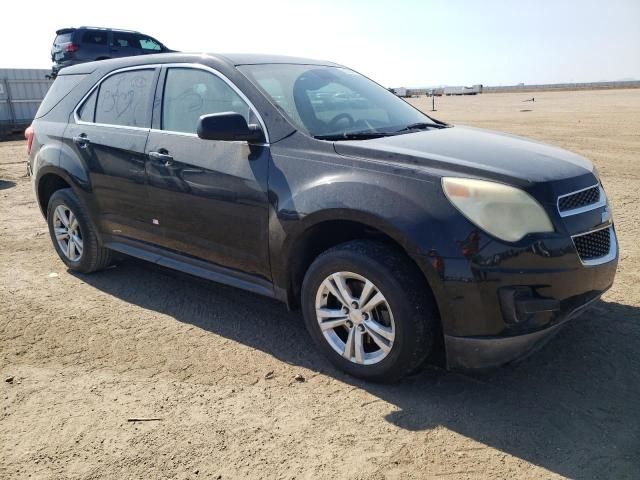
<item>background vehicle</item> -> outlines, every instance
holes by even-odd
[[[518,358],[546,340],[611,286],[617,265],[617,240],[605,192],[590,161],[569,152],[518,137],[444,124],[432,119],[370,80],[340,65],[306,59],[247,55],[217,56],[167,54],[79,65],[62,71],[34,120],[29,163],[40,208],[47,219],[53,245],[68,268],[88,273],[108,266],[113,250],[275,298],[302,309],[308,332],[331,362],[355,376],[373,380],[395,380],[419,367],[437,345],[444,344],[448,367],[487,368]]]
[[[150,36],[134,31],[82,26],[78,28],[65,28],[57,31],[51,51],[51,58],[54,63],[52,71],[55,76],[61,68],[80,63],[106,59],[156,53],[171,52],[162,43]]]

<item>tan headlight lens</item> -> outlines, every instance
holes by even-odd
[[[490,234],[504,240],[514,242],[519,240],[529,233],[546,232],[553,232],[554,228],[547,214],[542,207],[536,200],[523,190],[503,184],[495,182],[473,179],[450,177],[444,177],[441,182],[446,196],[457,209],[473,223]]]

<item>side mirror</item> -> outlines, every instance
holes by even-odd
[[[257,125],[248,125],[244,117],[238,113],[232,112],[224,112],[200,116],[197,126],[197,134],[199,138],[210,140],[235,141],[246,141],[251,143],[260,142],[264,142],[264,135],[261,128]]]

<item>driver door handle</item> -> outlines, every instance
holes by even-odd
[[[149,158],[150,158],[159,162],[164,163],[165,166],[170,166],[173,162],[173,157],[167,153],[160,151],[152,151],[148,153]]]

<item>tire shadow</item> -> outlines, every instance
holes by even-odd
[[[3,190],[15,187],[16,185],[16,183],[12,181],[0,179],[0,190]]]
[[[409,431],[427,430],[440,426],[569,478],[640,478],[640,308],[617,303],[600,302],[565,328],[543,349],[518,365],[510,365],[482,374],[451,373],[434,367],[425,367],[423,371],[394,385],[371,384],[354,379],[336,370],[312,347],[299,313],[287,311],[284,305],[257,295],[202,280],[137,260],[127,259],[115,268],[91,275],[74,274],[93,287],[123,300],[157,312],[267,353],[285,362],[324,373],[344,382],[361,388],[398,407],[398,411],[386,416],[384,420]]]

